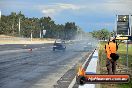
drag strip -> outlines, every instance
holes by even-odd
[[[88,53],[86,52],[78,51],[71,48],[69,48],[73,46],[67,46],[67,50],[65,52],[61,51],[52,51],[52,45],[48,44],[49,45],[39,45],[38,47],[38,43],[35,47],[35,45],[32,45],[33,48],[35,48],[31,51],[23,49],[22,48],[20,45],[12,45],[13,47],[6,46],[4,51],[0,51],[0,88],[52,88],[61,77],[70,69],[81,60],[84,55]],[[7,52],[11,50],[13,51],[11,52]],[[17,50],[15,50],[16,48],[18,46]],[[14,46],[15,48],[13,48]],[[75,52],[76,51],[78,52]],[[3,52],[5,53],[2,53]]]
[[[50,46],[54,44],[50,43],[49,44],[47,43],[45,44],[8,44],[0,45],[0,53],[1,51],[12,50],[17,50],[24,49],[28,49],[33,48],[31,49],[37,48],[48,47],[50,44]]]

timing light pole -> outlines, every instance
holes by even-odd
[[[19,19],[19,38],[20,36],[21,28],[20,23],[21,25],[20,21],[20,17]]]
[[[32,42],[32,31],[31,29],[31,33],[30,36]]]

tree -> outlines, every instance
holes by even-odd
[[[65,35],[65,39],[73,39],[77,33],[77,27],[74,22],[69,23],[71,22],[67,22],[65,25],[64,31]]]
[[[91,32],[92,36],[101,40],[105,40],[109,38],[110,36],[110,32],[106,29],[100,29],[102,30],[98,30]]]
[[[54,21],[49,17],[33,18],[35,17],[31,18],[25,17],[25,15],[21,13],[21,10],[19,13],[13,12],[9,15],[8,16],[2,15],[0,23],[0,34],[3,34],[16,36],[20,36],[21,33],[21,36],[26,37],[30,37],[31,31],[32,33],[34,38],[36,38],[40,37],[40,32],[41,34],[43,30],[46,30],[46,35],[44,37],[48,38],[52,38],[67,39],[73,39],[77,33],[77,27],[75,23],[76,22],[67,22],[63,25],[64,24],[55,24],[55,21]],[[21,32],[19,29],[19,20],[21,24]]]

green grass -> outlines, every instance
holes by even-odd
[[[124,65],[126,65],[126,60],[127,56],[126,58],[127,51],[126,48],[126,44],[121,44],[120,43],[118,52],[120,56],[119,60],[119,64],[120,63]],[[128,48],[129,46],[128,51],[128,63],[129,69],[132,69],[132,44],[130,45],[129,43]],[[117,87],[120,88],[132,88],[132,79],[128,82],[130,83],[124,84],[118,84]]]
[[[119,47],[118,50],[117,54],[118,53],[120,57],[118,61],[118,64],[126,65],[126,52],[127,54],[126,48],[126,44],[122,43],[118,46]],[[106,54],[104,54],[104,47],[106,43],[107,42],[100,42],[99,56],[100,60],[100,64],[101,68],[105,68],[106,62]],[[129,46],[128,51],[128,58],[129,70],[132,69],[132,44],[127,45]],[[116,84],[115,83],[114,88],[132,88],[132,79],[128,82],[130,83],[124,83]],[[101,84],[102,88],[110,88],[109,85],[110,84],[102,84],[102,86]],[[104,71],[103,69],[100,69],[101,71],[100,70],[101,74],[104,74],[108,71]],[[131,74],[132,76],[132,73]]]
[[[119,60],[121,64],[122,63],[124,65],[126,65],[126,61],[127,59],[126,54],[127,56],[126,44],[120,44],[119,46],[118,53],[120,56]],[[132,60],[132,44],[130,45],[129,43],[128,48],[129,46],[128,51],[128,58],[129,68],[131,68]]]

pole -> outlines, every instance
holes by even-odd
[[[116,14],[115,26],[116,35],[117,37],[117,27],[118,15]]]
[[[20,36],[20,17],[19,19],[19,38]]]
[[[31,32],[31,36],[30,34],[31,38],[31,42],[32,40],[32,29]]]
[[[42,38],[44,38],[44,34],[42,30]],[[45,29],[43,25],[43,31]]]
[[[41,35],[42,37],[41,32],[41,28],[40,31],[40,38],[42,38]]]
[[[128,23],[129,21],[128,25],[128,37],[130,34],[130,28],[131,30],[130,26],[131,22],[130,21],[131,21],[130,16],[129,14],[129,16],[128,20],[129,18]]]
[[[132,16],[131,14],[129,20],[130,18],[130,26],[129,24],[130,30],[130,36],[132,36]]]
[[[14,18],[13,16],[13,21],[12,25],[13,35],[14,37]]]
[[[128,39],[127,42],[127,53],[126,57],[127,61],[126,59],[127,64],[126,62],[127,66],[127,73],[128,71]]]
[[[42,38],[42,32],[41,27],[44,27],[42,25],[44,24],[40,23],[40,38]]]

